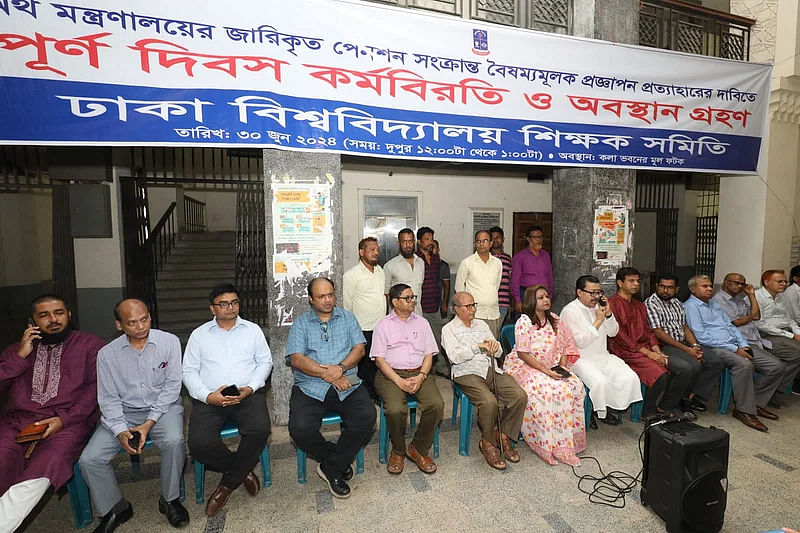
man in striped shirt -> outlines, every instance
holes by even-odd
[[[512,257],[508,254],[504,252],[504,234],[503,229],[498,226],[495,226],[490,229],[491,247],[491,254],[499,259],[502,264],[502,274],[500,286],[498,290],[498,300],[500,312],[499,324],[502,329],[502,327],[508,312],[512,304],[511,285]]]

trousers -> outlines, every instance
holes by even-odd
[[[478,423],[483,438],[495,446],[499,445],[495,431],[497,427],[507,436],[513,440],[517,440],[519,435],[527,402],[527,395],[520,385],[509,375],[495,373],[497,391],[492,388],[492,378],[489,372],[495,372],[490,366],[485,377],[472,374],[460,376],[453,379],[477,408]],[[502,408],[501,420],[498,425],[498,403]]]
[[[435,430],[443,418],[444,402],[434,377],[429,375],[423,382],[419,389],[414,395],[417,400],[418,408],[421,412],[421,419],[411,443],[420,454],[427,455],[433,442]],[[408,418],[407,393],[401,389],[381,373],[376,376],[376,388],[383,401],[385,417],[394,453],[404,456],[406,451],[405,438],[406,422]],[[403,378],[414,377],[420,372],[396,369],[396,373]]]

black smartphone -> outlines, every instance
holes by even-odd
[[[128,441],[129,446],[133,449],[137,451],[140,444],[141,437],[141,433],[138,431],[133,431],[131,432],[132,436]]]
[[[600,296],[598,300],[598,302],[601,307],[605,307],[607,304],[607,300],[602,296]]]
[[[238,388],[235,384],[227,387],[222,390],[221,393],[224,396],[238,396],[241,394]]]
[[[355,386],[361,382],[361,380],[357,374],[345,374],[345,377],[351,385]]]
[[[554,371],[559,374],[562,378],[566,379],[570,377],[572,374],[568,371],[559,365],[556,365],[551,368],[552,371]]]

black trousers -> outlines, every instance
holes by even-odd
[[[290,400],[289,423],[289,432],[297,447],[303,450],[313,459],[320,462],[326,474],[342,474],[353,461],[358,451],[369,439],[373,433],[376,420],[376,408],[365,387],[359,386],[341,402],[336,391],[331,385],[323,401],[319,401],[306,395],[297,387],[293,387]],[[327,442],[320,432],[322,418],[327,411],[337,412],[341,416],[344,427],[337,443]]]
[[[261,388],[237,405],[225,407],[209,405],[193,399],[188,431],[188,447],[193,458],[205,464],[207,468],[223,473],[221,484],[230,489],[236,489],[246,476],[258,463],[260,455],[266,444],[270,429],[269,415],[265,400],[265,388]],[[228,420],[232,420],[237,424],[241,440],[236,452],[231,452],[220,437],[220,432],[223,426]]]
[[[659,401],[667,386],[669,378],[669,374],[662,374],[650,387],[646,388],[646,392],[643,407],[643,416],[651,416],[657,414],[656,406],[659,405]]]
[[[372,341],[373,331],[365,331],[361,330],[366,340],[365,350],[365,354],[358,363],[358,368],[357,375],[363,380],[363,384],[366,388],[369,395],[373,400],[377,400],[377,394],[375,388],[375,379],[377,371],[377,367],[374,361],[369,357]]]

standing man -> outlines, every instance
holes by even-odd
[[[385,263],[383,268],[385,276],[385,287],[384,291],[386,302],[388,306],[388,294],[391,287],[399,283],[403,283],[409,285],[414,293],[418,295],[422,293],[422,289],[425,273],[425,261],[419,256],[415,254],[415,234],[410,228],[403,228],[398,234],[398,240],[399,254]],[[423,314],[419,300],[415,309],[416,314]]]
[[[188,430],[188,445],[193,458],[212,470],[223,473],[222,480],[206,504],[206,514],[211,517],[217,514],[227,502],[232,492],[242,484],[251,496],[256,496],[260,489],[260,482],[253,470],[271,432],[264,386],[273,364],[270,350],[261,327],[240,317],[238,291],[232,284],[219,284],[210,293],[210,311],[215,318],[193,330],[186,347],[183,364],[183,381],[193,401]],[[238,427],[240,442],[236,452],[231,452],[220,437],[221,428],[231,419]]]
[[[769,340],[762,338],[757,325],[762,316],[756,289],[745,281],[744,276],[738,273],[730,273],[725,276],[722,289],[716,293],[712,299],[723,309],[733,325],[737,327],[747,341],[749,346],[756,348],[783,360],[784,368],[784,375],[776,390],[783,393],[793,380],[792,376],[797,374],[800,363],[800,358],[790,358],[794,353],[791,348],[782,350],[779,346]],[[780,407],[776,393],[767,406]]]
[[[443,327],[442,341],[452,365],[453,380],[463,391],[478,410],[478,423],[482,436],[478,446],[489,466],[504,471],[507,467],[505,460],[515,463],[519,462],[521,456],[512,448],[510,440],[518,438],[527,402],[527,395],[517,382],[497,365],[496,358],[503,354],[501,347],[484,321],[476,318],[476,303],[472,295],[466,292],[456,292],[454,301],[456,317]],[[488,239],[488,232],[483,231],[478,233]],[[504,458],[500,454],[499,448],[501,439]],[[499,419],[499,407],[504,411]],[[486,247],[488,254],[488,241]]]
[[[502,276],[502,264],[500,260],[490,254],[491,242],[489,231],[479,230],[475,235],[475,253],[465,258],[459,265],[456,280],[456,292],[468,292],[474,300],[477,309],[473,309],[475,317],[485,321],[495,339],[499,336],[500,324],[500,315],[498,297],[498,292]]]
[[[373,237],[366,237],[359,242],[359,263],[347,271],[343,277],[343,308],[351,312],[355,315],[366,341],[366,350],[370,349],[374,327],[377,323],[386,313],[386,302],[384,294],[385,282],[384,270],[378,265],[379,247],[377,239]],[[377,399],[374,383],[377,370],[375,363],[365,356],[358,364],[358,376],[363,380],[369,394],[373,400]]]
[[[589,396],[599,419],[610,425],[617,425],[619,421],[613,414],[607,412],[612,409],[623,411],[632,403],[642,400],[639,378],[629,366],[607,349],[608,339],[618,335],[619,326],[604,297],[599,279],[591,275],[583,275],[576,280],[576,298],[562,309],[561,318],[574,334],[573,339],[580,352],[580,358],[572,366],[573,371],[589,387]],[[595,429],[598,425],[592,419],[591,424]]]
[[[645,300],[648,322],[656,338],[665,345],[664,350],[669,356],[669,371],[673,372],[676,361],[684,361],[692,370],[693,380],[688,389],[689,393],[687,398],[681,400],[681,411],[685,412],[693,410],[703,412],[707,410],[705,402],[709,400],[720,374],[724,369],[722,361],[714,354],[704,355],[697,340],[686,322],[683,303],[676,297],[678,286],[678,277],[673,274],[662,274],[658,280],[655,293]]]
[[[511,285],[512,259],[510,255],[504,252],[504,233],[502,228],[495,226],[489,229],[491,241],[491,254],[499,259],[502,264],[502,274],[500,286],[498,290],[498,300],[500,315],[499,321],[501,329],[513,301],[511,293]]]
[[[7,395],[0,420],[0,531],[14,531],[36,505],[51,485],[57,490],[72,477],[74,464],[97,421],[96,357],[104,341],[94,335],[72,329],[71,314],[64,300],[59,296],[48,294],[35,298],[31,304],[30,324],[23,332],[20,342],[8,347],[0,356],[0,391]],[[29,425],[47,428],[29,458],[24,457],[28,445],[17,444],[14,438]]]
[[[528,247],[514,255],[512,262],[511,292],[514,303],[514,309],[516,313],[521,313],[525,290],[530,286],[541,284],[546,286],[551,299],[553,295],[553,277],[551,259],[548,252],[542,248],[543,242],[543,229],[539,226],[530,226],[526,232]]]
[[[354,475],[351,464],[360,448],[369,440],[374,428],[376,416],[375,408],[365,388],[361,387],[355,369],[364,354],[365,339],[353,313],[335,306],[334,283],[327,278],[320,277],[311,280],[307,288],[311,310],[298,317],[291,327],[286,350],[286,359],[293,367],[294,381],[290,399],[289,432],[296,445],[319,463],[317,473],[326,483],[332,495],[337,498],[347,498],[351,495],[348,482]],[[345,426],[337,443],[327,442],[320,432],[322,418],[327,411],[338,412]]]
[[[435,240],[433,242],[434,246],[433,253],[440,257],[440,295],[439,299],[440,315],[443,325],[450,316],[449,309],[451,298],[452,288],[455,284],[451,282],[451,271],[449,263],[441,258],[439,241]],[[445,353],[444,349],[441,344],[441,333],[440,331],[439,344],[439,352],[434,358],[434,369],[435,373],[444,377],[450,378],[450,365]]]
[[[159,450],[161,458],[161,495],[158,502],[159,513],[165,514],[171,526],[177,528],[188,525],[190,515],[180,502],[180,484],[185,458],[185,446],[183,434],[183,407],[180,396],[182,375],[180,341],[175,335],[151,328],[151,318],[147,305],[139,299],[126,299],[113,307],[117,329],[124,333],[99,351],[97,361],[98,404],[101,412],[101,422],[81,455],[79,462],[82,474],[89,488],[95,509],[102,518],[97,530],[109,533],[133,515],[132,505],[122,496],[111,461],[119,452],[120,447],[132,456],[140,454],[149,436]],[[130,442],[138,432],[138,446],[132,447]]]
[[[756,324],[763,338],[771,344],[770,353],[785,363],[786,368],[784,375],[778,386],[778,391],[783,392],[794,382],[800,368],[800,328],[791,315],[791,307],[787,301],[785,293],[787,285],[787,280],[785,274],[782,270],[766,270],[762,276],[762,287],[755,291],[755,295],[760,311],[760,319]]]
[[[430,474],[436,471],[436,464],[428,454],[433,441],[435,431],[442,418],[444,404],[434,377],[429,376],[434,356],[438,349],[428,322],[414,313],[416,297],[406,284],[397,284],[390,289],[390,300],[393,310],[376,325],[375,339],[370,356],[374,360],[381,372],[376,379],[376,387],[384,403],[384,410],[392,446],[392,451],[387,463],[387,471],[391,474],[400,474],[403,470],[404,457],[408,456],[425,473]],[[421,414],[419,425],[413,439],[406,449],[405,441],[406,421],[408,417],[407,394],[415,394]]]
[[[688,399],[689,388],[700,369],[696,362],[683,358],[677,349],[669,347],[669,353],[664,353],[648,324],[647,313],[644,303],[632,297],[640,290],[640,274],[634,267],[624,267],[618,270],[616,277],[617,293],[609,299],[609,306],[619,325],[619,333],[609,340],[609,348],[635,371],[647,388],[643,409],[643,415],[648,416],[671,411],[677,407],[682,399]]]
[[[688,285],[691,295],[685,304],[687,322],[701,346],[702,351],[705,356],[712,352],[719,356],[731,373],[733,392],[736,405],[732,416],[747,426],[766,433],[768,429],[757,417],[777,420],[779,416],[765,409],[776,389],[783,373],[783,364],[774,357],[756,346],[750,346],[738,328],[731,323],[729,318],[716,301],[712,300],[713,286],[711,279],[703,275],[696,275],[689,279]],[[758,375],[754,383],[754,374],[757,370]]]
[[[441,334],[442,322],[440,301],[441,297],[441,264],[440,257],[434,251],[434,231],[428,227],[421,227],[417,232],[417,241],[418,245],[416,255],[424,260],[424,278],[421,293],[414,293],[420,301],[422,315],[430,324],[437,346],[441,344]]]

